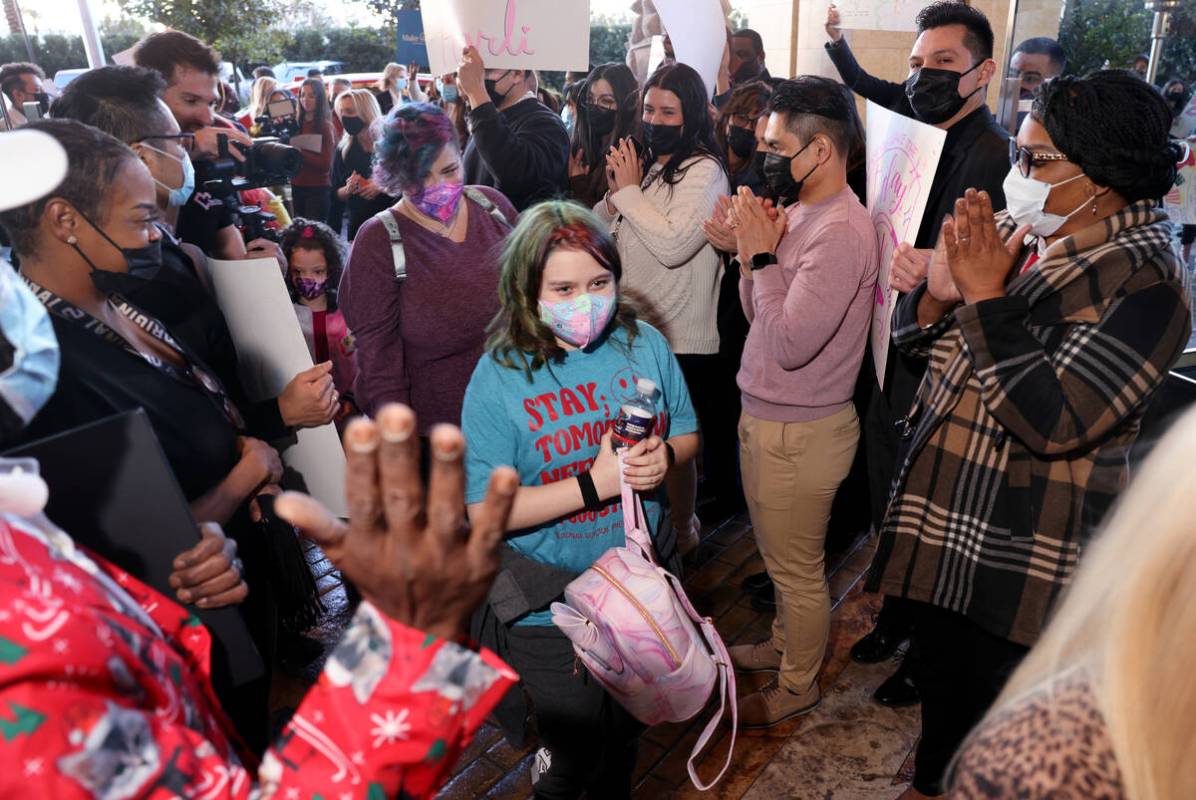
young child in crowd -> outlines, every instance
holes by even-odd
[[[314,362],[320,364],[331,360],[334,385],[341,398],[341,407],[336,419],[339,427],[355,410],[352,393],[357,371],[354,339],[337,304],[337,290],[343,269],[344,253],[341,239],[323,222],[298,218],[282,234],[281,246],[288,263],[287,281],[301,329]]]

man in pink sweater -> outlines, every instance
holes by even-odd
[[[740,701],[739,720],[743,728],[767,727],[811,710],[821,701],[817,680],[826,647],[830,613],[828,589],[824,578],[824,541],[832,502],[854,459],[860,433],[852,396],[868,333],[879,258],[876,236],[869,214],[846,183],[846,162],[851,151],[862,143],[862,127],[853,102],[841,85],[821,77],[805,76],[783,83],[772,96],[765,138],[768,148],[763,175],[786,209],[774,218],[747,187],[733,200],[729,223],[736,231],[742,306],[751,325],[738,377],[743,409],[739,431],[744,489],[759,548],[777,591],[777,614],[770,639],[730,649],[735,668],[745,672],[779,671],[774,681]]]

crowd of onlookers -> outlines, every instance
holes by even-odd
[[[219,78],[220,58],[208,45],[175,30],[147,35],[128,66],[99,67],[76,78],[51,102],[35,65],[6,65],[0,73],[10,128],[0,147],[62,148],[65,175],[28,196],[0,193],[0,220],[19,278],[0,265],[0,320],[18,366],[52,351],[50,391],[3,407],[6,439],[25,442],[143,408],[205,539],[175,563],[177,600],[208,608],[239,605],[268,664],[294,661],[320,605],[294,529],[316,540],[342,572],[358,607],[344,640],[272,749],[262,689],[211,687],[204,636],[187,629],[187,613],[44,524],[6,515],[0,523],[0,686],[26,737],[24,774],[54,795],[143,796],[154,786],[248,795],[253,764],[265,791],[324,790],[351,774],[357,791],[430,795],[471,731],[492,711],[513,743],[537,736],[536,797],[629,797],[642,727],[577,661],[548,606],[609,547],[622,545],[621,486],[639,492],[660,562],[678,570],[707,521],[747,511],[767,571],[744,581],[757,606],[776,612],[769,637],[729,649],[734,669],[773,676],[738,702],[740,727],[768,728],[817,708],[831,619],[824,558],[838,496],[878,538],[867,589],[885,595],[874,629],[851,649],[858,662],[905,656],[874,697],[887,706],[922,704],[916,771],[905,797],[1187,796],[1185,717],[1196,697],[1166,641],[1191,631],[1185,587],[1193,583],[1178,505],[1186,482],[1172,468],[1193,436],[1186,419],[1118,506],[1144,413],[1192,334],[1186,261],[1196,227],[1178,231],[1159,207],[1184,153],[1172,130],[1189,100],[1181,80],[1157,90],[1129,70],[1070,75],[1058,42],[1030,38],[998,65],[989,20],[966,4],[936,1],[920,11],[907,76],[875,77],[859,66],[831,5],[826,50],[841,79],[771,77],[759,33],[730,30],[715,86],[670,55],[647,76],[622,63],[601,64],[553,92],[531,70],[488,67],[477,48],[465,48],[456,73],[428,78],[414,65],[389,64],[370,87],[317,72],[289,86],[256,69],[246,110]],[[274,398],[250,398],[230,328],[213,292],[208,260],[277,260],[313,361]],[[860,97],[946,132],[921,225],[884,265],[865,199],[867,169]],[[343,434],[349,469],[348,524],[288,487],[279,450],[301,430],[335,423]],[[290,143],[302,162],[289,181],[239,190],[209,179],[211,162],[246,159],[268,135]],[[615,455],[609,427],[646,378],[655,387],[652,435]],[[47,581],[35,613],[65,613],[58,639],[8,630],[9,617],[32,607],[28,581]],[[1016,131],[1006,130],[986,105],[991,83],[1020,79]],[[890,289],[895,305],[886,353],[868,345],[876,299]]]

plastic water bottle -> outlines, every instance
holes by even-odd
[[[612,446],[616,451],[633,447],[635,444],[651,435],[656,416],[656,408],[653,397],[657,388],[655,382],[647,378],[640,378],[636,380],[637,395],[622,405],[612,429]]]

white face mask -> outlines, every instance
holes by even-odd
[[[1052,189],[1083,177],[1082,173],[1055,184],[1051,184],[1023,176],[1018,168],[1013,166],[1002,184],[1006,200],[1006,207],[1011,217],[1017,225],[1029,225],[1033,234],[1039,237],[1051,236],[1071,218],[1088,204],[1087,200],[1066,216],[1045,212],[1045,205]]]

